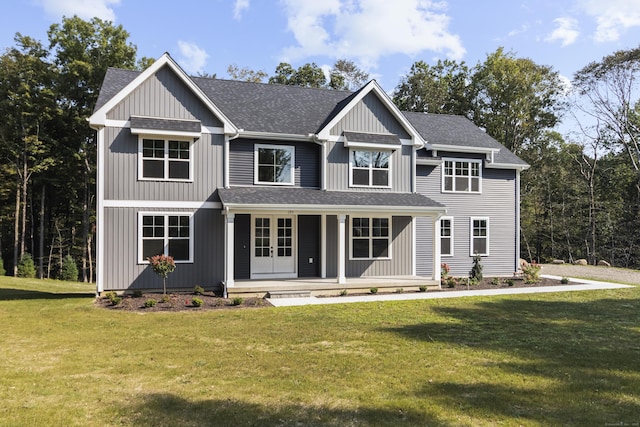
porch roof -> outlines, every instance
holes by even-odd
[[[339,214],[360,213],[384,213],[396,215],[427,216],[439,216],[446,212],[445,206],[429,198],[417,193],[370,192],[336,191],[325,191],[317,189],[299,188],[248,187],[224,188],[217,189],[224,210],[245,211],[253,210],[306,212]]]

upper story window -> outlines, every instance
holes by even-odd
[[[449,192],[476,193],[481,193],[481,160],[467,160],[445,159],[443,165],[443,173],[442,192]]]
[[[391,151],[379,151],[357,150],[353,149],[350,153],[350,186],[357,187],[383,187],[387,188],[391,186],[390,181],[390,165]]]
[[[388,259],[391,257],[390,250],[390,219],[386,217],[381,218],[369,217],[351,217],[351,244],[350,259]]]
[[[192,215],[188,214],[170,214],[154,212],[152,213],[139,213],[139,239],[138,243],[139,251],[139,263],[148,263],[147,258],[157,255],[165,255],[172,256],[176,262],[193,262],[193,226]]]
[[[254,163],[255,161],[254,180],[254,184],[286,185],[294,185],[294,162],[295,150],[293,146],[265,145],[256,144],[254,150]]]
[[[140,142],[139,159],[139,180],[191,181],[192,158],[191,149],[191,144],[189,140],[141,138]]]

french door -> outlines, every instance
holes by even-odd
[[[252,264],[251,269],[252,277],[295,277],[295,217],[285,215],[253,215],[252,220]]]

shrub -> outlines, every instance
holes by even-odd
[[[103,294],[103,298],[109,300],[109,302],[113,305],[118,305],[122,300],[122,298],[117,295],[115,291],[108,291]]]
[[[240,297],[235,297],[234,299],[233,297],[232,304],[233,306],[237,306],[242,304],[244,300]]]
[[[75,261],[71,255],[66,255],[63,259],[62,269],[60,275],[60,279],[64,281],[78,281],[78,269]]]
[[[28,253],[24,253],[19,262],[17,268],[17,276],[25,278],[35,278],[36,274],[35,265],[32,256]]]
[[[339,295],[342,296],[346,296],[348,293],[346,289],[344,289],[340,291]]]
[[[474,278],[468,278],[467,281],[467,285],[470,286],[476,286],[480,283],[478,279]]]
[[[441,276],[442,278],[446,278],[449,274],[450,270],[450,268],[447,263],[442,263],[441,266]]]
[[[370,288],[370,293],[372,294],[376,294],[378,292],[378,288],[377,287],[374,287]]]
[[[204,294],[205,291],[204,288],[198,285],[197,284],[194,288],[194,291],[193,291],[195,295],[200,295]]]
[[[203,299],[198,297],[194,297],[191,301],[191,305],[195,307],[199,307],[203,305],[204,303]]]
[[[514,286],[514,282],[515,283],[513,279],[510,278],[506,280],[506,283],[509,287]]]
[[[162,277],[163,281],[163,294],[167,295],[166,294],[166,279],[169,274],[174,271],[176,266],[173,257],[169,256],[162,255],[158,255],[147,258],[152,268],[155,273]]]
[[[4,267],[3,260],[0,256],[0,276],[4,276],[6,273],[6,271]]]
[[[404,291],[404,289],[402,288],[397,288],[395,292],[396,293],[403,293]]]
[[[169,303],[170,301],[170,297],[167,295],[163,295],[163,296],[160,301],[160,302],[165,303]]]
[[[483,272],[482,274],[483,266],[481,265],[482,257],[478,254],[476,253],[473,258],[473,261],[472,268],[469,274],[469,277],[478,281],[478,282],[482,281],[483,277]]]
[[[500,285],[500,279],[496,277],[494,277],[495,278],[492,278],[490,283],[492,283],[490,284],[496,286]]]
[[[144,305],[145,308],[150,308],[155,306],[157,302],[155,299],[150,298],[150,299],[145,300]]]
[[[446,277],[446,278],[442,280],[442,284],[446,287],[449,288],[453,288],[457,285],[459,284],[459,279],[455,277]]]
[[[143,296],[143,292],[141,290],[137,289],[135,291],[134,289],[132,296],[138,298]]]
[[[569,282],[569,278],[567,277],[562,277],[561,279],[561,283],[564,284],[568,284]]]
[[[426,292],[427,290],[427,286],[423,285],[422,285],[420,286],[419,287],[419,292]]]
[[[529,284],[534,284],[540,282],[540,277],[541,265],[534,263],[529,264],[529,265],[522,268],[524,283]]]

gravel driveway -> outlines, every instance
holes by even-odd
[[[550,275],[598,280],[629,284],[640,285],[640,270],[635,270],[610,267],[582,266],[567,264],[543,264],[541,273]]]

